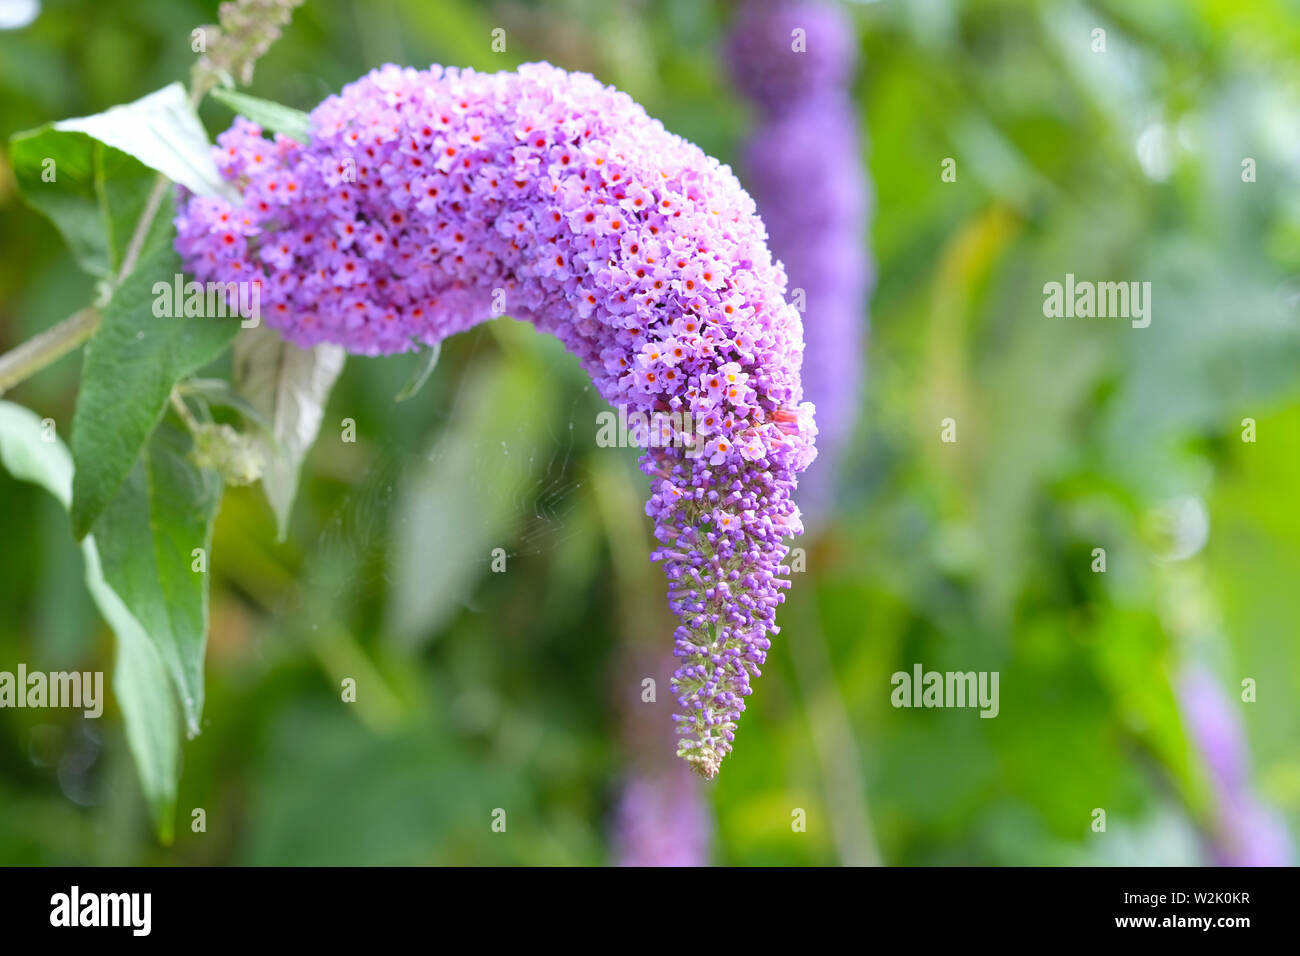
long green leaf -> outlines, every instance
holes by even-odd
[[[137,160],[82,133],[61,131],[48,127],[15,136],[11,141],[10,158],[21,194],[29,205],[52,221],[63,236],[81,267],[94,276],[105,278],[116,273],[158,175]],[[167,225],[167,217],[159,216],[156,221]]]
[[[82,540],[86,584],[103,617],[115,633],[117,646],[113,685],[123,715],[128,743],[135,761],[140,782],[161,841],[166,844],[172,841],[177,786],[180,770],[180,717],[170,679],[159,656],[142,627],[103,577],[98,548],[92,535]],[[41,485],[67,509],[71,501],[73,472],[71,455],[57,436],[46,442],[38,416],[22,406],[0,400],[0,462],[15,478]]]
[[[310,143],[310,117],[307,113],[270,101],[230,90],[218,88],[211,92],[211,97],[268,130],[281,133],[302,143]]]
[[[145,630],[180,692],[182,710],[190,735],[198,734],[204,694],[203,667],[208,625],[208,587],[207,556],[210,551],[212,528],[221,498],[222,483],[217,473],[196,467],[188,456],[193,444],[188,433],[166,420],[158,426],[113,500],[107,505],[94,526],[106,580]],[[195,548],[203,551],[197,571]]]
[[[134,102],[111,108],[103,113],[60,121],[54,124],[56,130],[85,133],[106,144],[133,156],[146,165],[200,195],[231,195],[232,187],[221,178],[211,154],[209,141],[182,83],[174,83]]]
[[[21,194],[31,206],[51,220],[63,235],[82,268],[101,279],[118,273],[137,223],[160,173],[200,194],[236,197],[231,185],[222,180],[211,155],[210,143],[180,84],[174,84],[136,101],[93,116],[64,120],[14,135],[10,144],[10,159]],[[162,236],[169,236],[167,215],[158,215],[154,221],[146,251]]]
[[[171,285],[181,273],[181,263],[170,247],[161,246],[135,269],[117,290],[105,310],[100,329],[87,345],[81,389],[74,416],[73,451],[75,465],[72,514],[74,531],[79,538],[87,533],[121,486],[152,431],[161,418],[174,384],[220,355],[240,326],[236,318],[155,317],[155,281]]]
[[[387,618],[395,642],[409,647],[418,645],[446,623],[460,599],[490,566],[492,549],[511,540],[527,495],[536,490],[532,485],[542,451],[539,441],[554,413],[552,396],[536,363],[520,353],[476,373],[464,387],[455,417],[426,461],[403,477],[394,513],[389,571],[392,583]],[[455,542],[456,557],[448,559],[446,542]],[[509,432],[502,435],[500,422],[511,422]]]

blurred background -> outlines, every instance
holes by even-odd
[[[725,864],[1184,864],[1291,861],[1300,812],[1300,59],[1300,5],[1276,0],[1164,3],[889,0],[840,4],[857,64],[847,81],[859,132],[854,148],[875,200],[860,240],[877,273],[857,360],[866,370],[828,508],[800,542],[807,558],[778,620],[783,626],[717,781],[674,780],[667,813],[639,806],[638,780],[667,772],[670,630],[634,450],[596,447],[598,400],[574,358],[530,328],[502,318],[447,342],[431,381],[414,401],[393,402],[418,360],[350,358],[332,395],[285,543],[258,487],[229,489],[215,531],[204,732],[185,745],[175,845],[156,844],[113,701],[97,722],[57,710],[0,711],[0,863],[386,864],[391,863],[596,864],[626,862],[633,842],[676,860]],[[705,0],[513,0],[309,0],[260,64],[250,93],[306,109],[381,62],[505,69],[540,58],[622,87],[668,127],[737,168],[759,116],[737,87],[722,51],[740,6]],[[0,139],[53,119],[99,112],[188,75],[192,27],[216,21],[216,4],[191,0],[0,0]],[[66,514],[45,492],[0,473],[0,668],[111,670],[112,637],[86,594]],[[0,349],[8,349],[81,307],[93,291],[50,225],[21,203],[0,151]],[[1043,284],[1066,276],[1152,282],[1152,322],[1043,317]],[[1000,672],[1000,713],[892,708],[890,676],[920,663],[928,670]],[[5,396],[53,418],[67,441],[82,359],[78,351]],[[212,134],[229,125],[230,111],[209,101],[202,114]],[[659,680],[658,703],[641,703],[643,677]],[[344,677],[358,681],[357,703],[339,700]],[[356,421],[356,443],[339,440],[343,419]],[[957,442],[940,441],[943,419],[956,421]],[[507,833],[490,829],[495,808],[507,811]],[[505,549],[506,572],[492,573],[492,549]],[[206,832],[191,831],[192,809],[205,810]]]

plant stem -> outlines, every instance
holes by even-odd
[[[794,665],[795,683],[804,699],[805,710],[822,773],[824,791],[830,811],[831,832],[842,864],[848,866],[879,866],[882,861],[875,841],[859,753],[847,707],[836,683],[829,648],[825,637],[814,579],[810,580],[801,601],[787,603],[787,614],[797,609],[799,638],[787,642]]]
[[[101,318],[100,313],[92,307],[87,307],[0,356],[0,395],[84,343],[99,326]]]
[[[87,307],[8,352],[0,356],[0,395],[84,343],[99,327],[101,315],[94,307]],[[116,279],[112,284],[114,288],[134,269],[149,231],[165,196],[170,180],[159,174],[135,227]]]
[[[170,402],[192,436],[197,437],[200,427],[199,422],[194,418],[177,389],[173,388],[170,394]]]
[[[137,222],[126,251],[117,278],[118,285],[133,270],[142,250],[144,242],[153,223],[169,184],[169,179],[160,173],[156,178],[140,217]]]

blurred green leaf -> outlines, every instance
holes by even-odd
[[[162,843],[169,844],[173,841],[176,797],[181,768],[181,732],[182,718],[176,694],[162,657],[137,619],[105,579],[93,535],[88,535],[82,544],[86,565],[87,587],[117,639],[113,686],[123,716],[128,744],[132,752],[142,789],[149,804],[157,834]]]
[[[505,551],[512,525],[529,505],[524,496],[541,450],[540,433],[555,413],[542,377],[545,373],[525,354],[517,351],[504,361],[479,370],[463,388],[456,415],[425,464],[404,475],[395,514],[394,541],[389,560],[393,583],[387,612],[394,637],[407,644],[417,643],[441,626],[477,577],[490,567],[494,547]]]
[[[71,499],[72,464],[66,448],[51,428],[47,433],[39,417],[29,409],[8,401],[0,400],[0,459],[9,473],[20,480],[40,485],[67,508]]]
[[[405,865],[506,863],[520,851],[491,830],[495,808],[506,810],[506,833],[525,837],[539,826],[517,779],[459,749],[453,738],[421,725],[385,735],[374,735],[347,717],[342,708],[301,703],[275,716],[254,802],[256,809],[243,858],[248,865],[293,863],[297,865]]]
[[[160,840],[166,845],[172,841],[177,783],[180,770],[180,717],[169,677],[154,646],[134,616],[104,578],[94,537],[88,534],[82,542],[86,586],[117,638],[114,690],[124,716],[127,737]],[[67,509],[72,495],[72,458],[56,435],[46,441],[45,429],[35,414],[21,406],[0,400],[0,461],[13,476],[42,486]]]

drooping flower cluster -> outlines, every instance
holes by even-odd
[[[293,342],[306,346],[325,340],[369,356],[437,342],[502,310],[554,334],[582,361],[602,397],[633,412],[674,415],[675,439],[646,450],[641,469],[653,478],[647,513],[654,519],[672,607],[680,620],[676,635],[679,753],[706,777],[716,773],[768,646],[786,579],[784,539],[802,529],[790,492],[814,455],[812,407],[801,400],[801,316],[784,298],[785,274],[771,259],[753,202],[728,169],[663,128],[625,94],[546,64],[527,64],[515,72],[491,74],[435,67],[423,72],[386,65],[321,103],[311,114],[311,144],[265,139],[257,126],[241,118],[218,139],[219,169],[241,190],[241,203],[182,194],[176,248],[200,281],[259,281],[263,317]]]
[[[857,121],[849,87],[855,63],[853,27],[847,16],[834,5],[816,0],[749,0],[739,11],[728,39],[728,60],[738,89],[758,107],[758,122],[744,149],[741,174],[767,227],[773,254],[783,262],[792,289],[803,289],[806,346],[803,370],[806,397],[818,408],[819,462],[800,482],[804,513],[817,521],[828,513],[839,455],[853,428],[861,395],[867,298],[874,276],[866,244],[870,191],[861,154]]]

